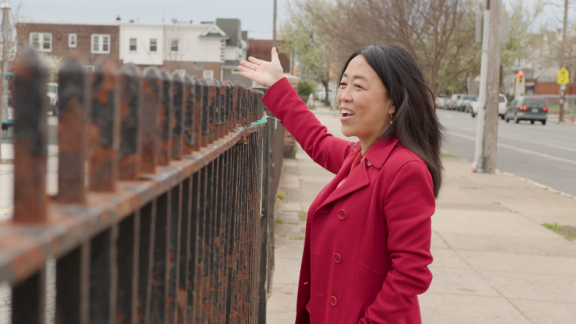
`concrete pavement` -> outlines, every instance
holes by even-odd
[[[437,204],[436,212],[432,219],[432,251],[434,261],[430,268],[434,276],[431,288],[419,298],[424,323],[482,323],[576,323],[576,241],[570,241],[542,226],[543,222],[576,226],[576,200],[544,186],[539,186],[528,180],[503,172],[493,175],[469,173],[470,162],[445,152],[443,156],[444,169],[444,182]],[[299,148],[296,160],[284,160],[284,170],[279,189],[285,195],[283,200],[278,199],[277,219],[275,224],[276,256],[272,295],[268,302],[268,323],[279,324],[294,323],[297,286],[302,252],[306,211],[317,194],[334,176],[317,165]],[[338,116],[323,108],[318,108],[314,113],[333,134],[342,137]]]

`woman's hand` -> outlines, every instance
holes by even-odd
[[[280,63],[276,48],[272,48],[271,55],[272,53],[272,58],[271,62],[260,60],[253,57],[248,58],[249,62],[242,60],[238,68],[241,72],[241,75],[250,79],[266,87],[271,87],[275,83],[281,79],[284,78],[283,69]]]

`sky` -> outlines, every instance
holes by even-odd
[[[159,0],[95,0],[9,0],[13,8],[21,4],[20,15],[26,20],[36,20],[66,22],[114,22],[119,15],[124,23],[133,20],[142,23],[171,23],[173,18],[187,22],[191,20],[197,23],[204,21],[213,21],[217,18],[240,18],[243,30],[248,30],[248,38],[263,39],[272,39],[273,32],[273,0]],[[285,0],[277,0],[277,28],[285,17]]]

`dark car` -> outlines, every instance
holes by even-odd
[[[519,123],[522,120],[529,120],[533,125],[536,121],[540,121],[545,126],[548,115],[548,109],[546,101],[542,98],[525,96],[521,96],[516,98],[508,105],[504,119],[508,122],[513,119],[515,123]]]

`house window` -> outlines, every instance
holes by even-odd
[[[150,38],[150,52],[157,52],[157,40],[156,38],[152,38],[151,40]]]
[[[83,65],[83,69],[84,68],[86,72],[94,72],[94,66],[92,65]]]
[[[69,48],[76,48],[77,46],[77,34],[69,34],[68,40],[68,44]]]
[[[241,72],[237,69],[232,69],[231,72],[231,74],[240,74]]]
[[[91,52],[95,54],[109,54],[110,52],[110,35],[103,35],[93,34],[91,38],[92,40]]]
[[[186,74],[186,71],[183,69],[176,69],[177,70],[173,71],[181,77],[184,78]]]
[[[132,53],[133,52],[137,51],[137,39],[135,38],[130,38],[129,41],[129,49]]]
[[[206,79],[213,79],[214,74],[213,70],[204,70],[203,73],[203,78]]]
[[[51,52],[52,50],[52,34],[50,33],[31,33],[30,36],[30,43],[31,47],[39,51],[46,52]]]
[[[176,52],[177,52],[179,47],[179,43],[178,40],[172,40],[171,43],[171,51]]]

